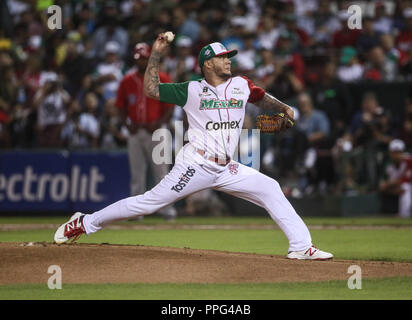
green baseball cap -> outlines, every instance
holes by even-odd
[[[218,42],[214,42],[203,47],[200,52],[198,58],[198,62],[201,69],[205,61],[210,59],[214,57],[226,54],[227,54],[229,59],[230,58],[234,56],[239,52],[236,50],[227,50],[225,46],[222,44]]]

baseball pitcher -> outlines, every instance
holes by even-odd
[[[163,32],[157,38],[152,47],[152,51],[144,77],[144,92],[148,97],[181,106],[187,115],[189,126],[188,135],[189,141],[179,152],[172,170],[152,189],[143,194],[118,201],[90,215],[76,213],[55,232],[55,243],[64,243],[71,239],[75,241],[81,234],[89,234],[99,231],[104,226],[113,222],[153,213],[195,192],[209,188],[224,192],[249,201],[264,208],[285,234],[289,241],[288,259],[328,260],[333,258],[332,254],[320,250],[313,246],[311,236],[307,227],[283,194],[278,182],[254,169],[233,160],[232,156],[237,146],[245,114],[245,105],[250,102],[264,109],[276,111],[283,115],[277,121],[278,130],[285,130],[293,124],[293,110],[252,83],[249,79],[239,76],[232,76],[230,58],[237,54],[236,50],[229,51],[220,43],[216,42],[203,47],[199,53],[198,62],[204,76],[204,79],[179,83],[160,83],[159,76],[160,61],[169,44],[167,37]]]

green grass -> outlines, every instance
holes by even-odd
[[[332,281],[312,283],[242,284],[92,284],[63,284],[62,290],[49,290],[46,284],[20,285],[14,285],[0,286],[0,299],[56,299],[119,299],[123,300],[130,299],[148,300],[157,299],[165,300],[198,299],[202,300],[223,299],[265,300],[284,299],[312,299],[316,300],[357,299],[412,299],[412,277],[401,277],[397,278],[375,279],[364,279],[360,290],[350,290],[347,286],[347,281]]]
[[[322,225],[329,226],[333,225],[340,226],[344,225],[363,226],[369,225],[380,226],[386,225],[393,226],[412,226],[412,219],[401,219],[397,217],[384,217],[369,217],[351,218],[345,217],[341,218],[337,217],[302,217],[306,224],[311,225]],[[265,225],[272,225],[275,223],[268,217],[180,217],[173,223],[180,225],[246,225],[250,224]],[[66,222],[69,216],[53,217],[46,217],[42,216],[36,217],[17,217],[19,216],[8,217],[0,217],[0,224],[60,224]],[[157,215],[146,217],[142,222],[134,222],[128,221],[117,223],[120,224],[134,224],[153,225],[166,224],[165,220],[158,216]]]
[[[412,277],[401,278],[363,279],[362,290],[348,290],[346,281],[332,281],[313,283],[241,284],[95,284],[63,284],[63,290],[49,290],[45,284],[32,284],[0,286],[0,299],[177,299],[335,299],[412,299]],[[132,230],[128,229],[114,230],[106,229],[92,235],[81,237],[79,243],[101,243],[143,245],[216,250],[283,255],[287,253],[288,243],[286,237],[279,229],[268,230],[246,229],[235,230],[206,230],[172,229],[166,230]],[[333,252],[336,259],[376,260],[412,262],[412,230],[392,228],[374,229],[360,229],[310,230],[314,244],[325,250]],[[406,220],[388,217],[376,218],[303,218],[308,225],[341,226],[345,225],[366,226],[372,225],[379,226],[387,225],[392,226],[412,225],[412,219]],[[251,224],[264,225],[271,225],[275,223],[268,217],[241,218],[225,217],[201,217],[197,218],[179,218],[175,224],[206,225],[247,225]],[[24,230],[22,231],[0,231],[0,242],[53,242],[54,230]],[[46,223],[59,224],[66,221],[68,217],[42,217],[38,218],[16,217],[0,217],[0,224],[11,223]],[[166,224],[161,217],[148,217],[142,222],[121,222],[127,225],[141,224],[148,225]]]
[[[78,243],[101,243],[161,246],[170,247],[202,249],[282,255],[286,254],[288,247],[287,239],[280,230],[181,230],[177,229],[167,230],[103,230],[99,232],[79,239]],[[337,229],[339,230],[311,230],[313,243],[322,249],[333,252],[337,259],[375,260],[394,261],[412,261],[412,231],[407,229],[355,230]],[[0,232],[0,242],[39,242],[44,241],[49,242],[53,241],[54,230],[29,230],[27,231],[16,231]]]

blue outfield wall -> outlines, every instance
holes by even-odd
[[[0,152],[0,212],[21,211],[65,211],[69,212],[80,211],[88,213],[98,210],[116,201],[129,196],[130,180],[127,152],[123,151],[106,152],[102,151],[75,152],[61,151],[12,151],[8,152]]]

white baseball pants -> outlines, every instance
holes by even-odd
[[[116,221],[128,219],[143,215],[149,215],[195,192],[209,188],[224,192],[249,201],[267,210],[271,217],[278,225],[285,234],[289,241],[289,251],[298,251],[306,249],[312,245],[310,233],[306,225],[283,194],[278,182],[254,169],[233,161],[225,166],[221,166],[214,162],[207,160],[197,153],[193,146],[187,144],[180,151],[176,159],[176,163],[170,172],[152,189],[140,195],[127,198],[114,203],[90,215],[86,215],[83,221],[87,235],[96,232],[106,225]]]

